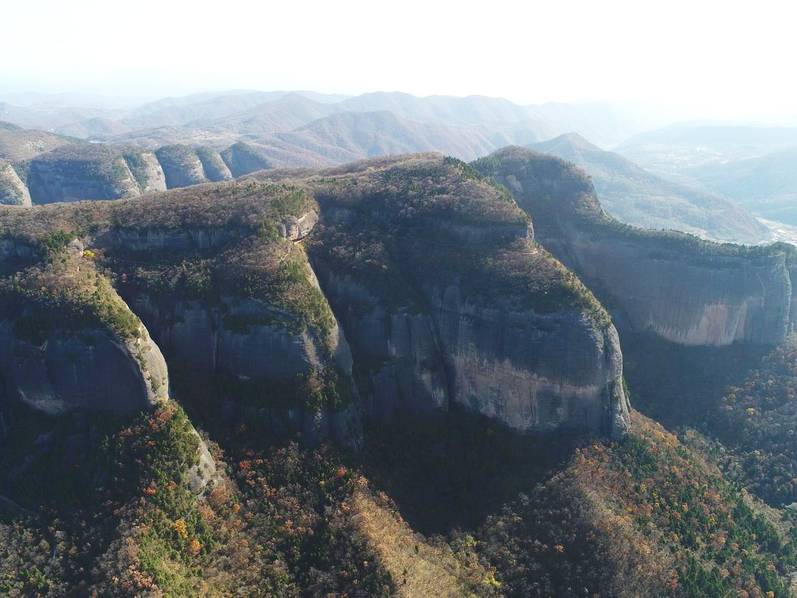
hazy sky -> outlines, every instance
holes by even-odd
[[[158,0],[3,0],[0,34],[0,91],[87,91],[113,95],[161,96],[227,88],[300,89],[348,93],[378,90],[400,90],[420,95],[437,94],[502,96],[523,103],[593,99],[643,101],[687,106],[714,119],[797,112],[797,79],[794,75],[796,9],[789,2],[673,0],[657,2],[615,0],[569,1],[465,1],[403,0],[399,2],[342,0],[328,1]]]

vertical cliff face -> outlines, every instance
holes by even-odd
[[[125,153],[124,158],[130,170],[136,181],[141,194],[166,190],[166,179],[162,168],[154,152],[144,151],[132,151]]]
[[[206,396],[209,388],[214,389],[208,400],[220,403],[221,411],[245,417],[253,424],[265,425],[277,435],[299,432],[307,443],[313,444],[324,438],[333,437],[348,443],[357,443],[359,436],[357,406],[354,402],[351,374],[352,359],[347,343],[336,323],[331,321],[324,338],[320,338],[317,330],[300,329],[299,317],[266,301],[221,294],[210,303],[194,299],[174,300],[138,289],[130,291],[129,298],[134,308],[153,330],[170,361],[192,379],[187,387],[200,396]],[[339,397],[325,396],[327,392],[350,393]],[[313,276],[306,270],[308,280]]]
[[[107,281],[95,270],[91,261],[83,257],[81,244],[75,242],[67,249],[68,253],[52,263],[27,269],[2,280],[2,319],[0,325],[0,374],[4,382],[6,400],[17,401],[49,414],[59,414],[76,409],[128,413],[148,408],[168,398],[168,375],[162,354],[136,316],[132,314]]]
[[[392,160],[374,161],[308,175],[287,174],[278,182],[245,181],[189,188],[132,201],[61,205],[7,214],[3,221],[10,259],[25,262],[24,247],[47,247],[78,227],[92,232],[86,240],[91,258],[76,256],[74,260],[95,260],[114,274],[120,295],[146,325],[170,362],[175,388],[209,414],[280,433],[300,433],[311,443],[328,436],[357,443],[361,413],[373,418],[457,407],[488,416],[522,432],[574,431],[623,436],[628,424],[628,406],[622,383],[622,354],[609,315],[575,276],[534,241],[529,219],[503,189],[492,185],[463,163],[431,154]],[[62,354],[80,349],[66,345]],[[112,371],[104,362],[91,365]]]
[[[616,334],[606,312],[576,278],[533,241],[528,219],[502,191],[477,178],[463,163],[430,156],[389,163],[380,169],[328,171],[306,181],[320,202],[322,219],[311,245],[311,255],[322,285],[352,344],[356,375],[374,416],[382,417],[399,410],[446,408],[456,405],[497,419],[517,430],[539,432],[559,430],[596,431],[622,437],[627,425],[628,407],[622,387],[622,359]]]
[[[791,325],[793,250],[786,246],[748,247],[706,242],[682,233],[646,231],[621,224],[602,211],[589,178],[574,167],[560,160],[517,148],[507,148],[474,163],[476,169],[504,184],[534,221],[538,240],[581,276],[633,331],[649,330],[670,341],[687,345],[723,346],[736,342],[767,344],[782,342]]]
[[[171,412],[169,376],[165,359],[146,328],[115,291],[108,278],[95,267],[96,255],[70,234],[55,232],[39,238],[38,243],[29,241],[6,242],[6,247],[17,247],[0,255],[3,265],[0,286],[0,451],[6,451],[4,466],[14,465],[0,477],[0,487],[25,486],[23,481],[41,462],[67,470],[79,463],[94,463],[101,430],[109,431],[113,426],[157,409]],[[185,431],[195,439],[196,453],[186,471],[187,488],[198,495],[220,476],[207,445],[187,421]],[[15,462],[14,455],[25,457]]]
[[[194,148],[186,145],[173,145],[162,147],[156,151],[157,158],[165,174],[166,185],[169,189],[189,186],[206,182],[217,182],[231,179],[232,175],[228,166],[217,151],[203,147]]]
[[[104,263],[120,275],[118,290],[153,333],[177,375],[178,389],[217,415],[263,427],[277,434],[300,434],[309,444],[330,436],[352,444],[358,442],[360,431],[356,388],[351,379],[352,361],[348,346],[320,289],[299,242],[310,232],[317,219],[314,201],[306,194],[290,187],[263,185],[251,181],[163,195],[137,205],[127,204],[136,215],[105,215],[118,225],[97,224],[91,246],[102,252]]]
[[[502,421],[514,429],[525,431],[573,430],[578,431],[605,431],[616,437],[622,436],[627,426],[627,405],[622,386],[622,355],[614,326],[596,327],[579,313],[538,314],[533,311],[519,310],[499,303],[487,306],[462,295],[462,289],[456,286],[429,289],[429,300],[437,315],[435,319],[441,344],[452,375],[453,400],[473,410]]]
[[[215,182],[233,179],[233,176],[228,166],[224,161],[221,155],[217,151],[204,147],[197,147],[196,152],[201,162],[206,179]]]
[[[164,146],[157,150],[156,154],[165,174],[167,188],[183,187],[202,183],[207,181],[203,164],[196,152],[188,146],[180,145]]]
[[[252,146],[242,142],[237,142],[222,152],[222,158],[228,166],[233,176],[238,177],[256,171],[272,167],[269,161]]]
[[[139,194],[139,187],[124,158],[114,149],[104,146],[93,146],[74,148],[70,146],[60,148],[31,160],[27,165],[27,184],[32,200],[37,203],[46,203],[84,199],[105,199],[135,196]]]
[[[73,201],[83,199],[110,199],[134,197],[142,194],[166,189],[166,180],[162,169],[154,153],[133,148],[116,148],[99,145],[78,145],[64,147],[39,156],[19,166],[19,170],[25,174],[26,187],[33,202],[40,204],[62,201]]]
[[[369,414],[378,419],[388,418],[397,413],[418,412],[448,408],[449,392],[444,363],[431,317],[415,308],[411,299],[401,296],[400,292],[386,296],[345,272],[337,272],[320,255],[320,249],[316,247],[316,268],[324,290],[347,333],[355,355],[355,375]],[[409,299],[405,305],[402,299]]]

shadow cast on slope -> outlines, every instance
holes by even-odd
[[[583,445],[588,440],[559,434],[554,442],[551,437],[521,435],[490,419],[455,408],[448,412],[435,412],[422,415],[398,417],[389,423],[375,424],[367,427],[362,466],[374,487],[385,491],[395,502],[402,515],[414,529],[425,534],[447,533],[456,530],[471,530],[477,528],[489,515],[497,512],[505,504],[549,477],[569,460],[577,446]]]
[[[752,370],[758,367],[763,357],[770,351],[771,347],[739,343],[724,347],[691,347],[669,342],[651,333],[631,333],[620,330],[624,361],[624,374],[631,393],[631,401],[634,408],[670,429],[685,426],[693,427],[705,432],[712,430],[712,422],[719,407],[721,398],[729,386],[741,384]]]

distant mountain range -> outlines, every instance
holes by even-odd
[[[61,146],[73,143],[75,140],[59,135],[39,130],[24,129],[11,123],[0,122],[0,160],[13,161],[26,160]]]
[[[647,168],[660,172],[682,174],[687,169],[699,166],[757,157],[797,146],[797,127],[773,127],[693,124],[674,125],[636,135],[614,148],[617,152]]]
[[[575,164],[589,173],[604,207],[613,215],[624,222],[647,228],[680,230],[708,238],[749,243],[756,243],[769,239],[769,230],[749,213],[721,196],[669,180],[649,172],[619,154],[602,150],[577,134],[571,133],[529,147],[543,153],[552,154]]]
[[[637,135],[618,147],[617,151],[651,169],[712,192],[724,195],[761,217],[793,225],[797,223],[797,127],[771,127],[704,125],[696,126],[678,125]]]
[[[260,136],[294,129],[319,118],[342,112],[373,112],[388,111],[402,119],[421,123],[482,128],[482,133],[497,132],[496,146],[506,139],[527,143],[575,130],[602,144],[614,144],[634,134],[660,124],[612,104],[597,102],[569,104],[556,103],[522,106],[504,99],[481,96],[458,97],[448,96],[418,97],[398,92],[378,92],[349,97],[304,91],[293,92],[227,91],[164,99],[131,108],[113,109],[104,104],[92,107],[82,102],[76,106],[54,104],[43,100],[16,106],[13,102],[0,103],[0,119],[29,128],[35,128],[87,138],[106,140],[118,135],[127,135],[128,139],[148,137],[149,130],[167,127],[188,127],[192,129]]]
[[[434,150],[469,160],[488,154],[497,146],[511,145],[517,140],[485,126],[468,125],[461,116],[458,125],[446,125],[433,122],[434,111],[427,113],[428,121],[411,121],[390,111],[356,112],[335,112],[286,131],[295,122],[333,110],[330,106],[291,93],[268,103],[268,110],[246,111],[247,116],[217,119],[217,123],[233,122],[242,133],[212,135],[208,128],[199,136],[191,126],[166,126],[148,131],[145,143],[128,136],[115,137],[113,142],[98,143],[9,125],[0,126],[0,203],[25,205],[82,199],[110,199],[238,177],[262,169],[289,167],[315,167],[345,163],[364,158]],[[624,222],[654,229],[677,229],[713,239],[757,244],[772,238],[767,228],[742,208],[715,194],[671,181],[647,171],[617,154],[603,150],[572,132],[547,141],[528,144],[533,149],[571,161],[589,172],[609,212]],[[483,120],[508,118],[506,111],[481,115]],[[521,139],[534,138],[532,130],[520,135]],[[246,130],[263,132],[243,135]]]
[[[758,157],[746,158],[720,163],[713,163],[685,170],[687,174],[708,188],[724,194],[763,217],[767,219],[780,221],[792,225],[797,225],[797,146],[784,150],[778,151]]]
[[[797,225],[797,208],[792,208],[797,182],[797,128],[684,124],[643,132],[652,123],[608,103],[520,105],[501,98],[436,96],[420,97],[398,92],[379,92],[350,97],[302,91],[263,92],[241,90],[168,98],[128,108],[93,107],[84,101],[74,108],[36,97],[21,106],[0,103],[0,115],[16,124],[0,124],[0,203],[23,203],[82,197],[133,195],[150,188],[119,179],[87,189],[85,175],[74,186],[59,178],[70,189],[62,193],[51,182],[29,188],[28,178],[40,163],[61,173],[75,173],[78,161],[92,172],[102,172],[109,182],[124,169],[108,169],[106,161],[144,154],[149,162],[165,155],[164,173],[175,171],[167,188],[244,174],[263,168],[322,167],[385,155],[435,151],[469,161],[509,145],[522,145],[572,161],[590,173],[608,210],[624,222],[650,228],[678,229],[712,239],[757,243],[772,237],[753,215]],[[172,168],[169,156],[193,156]],[[117,148],[106,152],[88,148],[99,144]],[[619,143],[614,154],[599,147]]]

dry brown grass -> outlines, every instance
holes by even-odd
[[[413,531],[410,527],[395,511],[384,504],[367,490],[357,490],[353,498],[354,515],[352,520],[356,528],[378,555],[382,565],[390,574],[395,584],[398,595],[408,598],[447,597],[458,597],[471,595],[468,581],[481,580],[487,576],[487,572],[477,565],[469,570],[459,561],[449,546],[443,543],[433,544],[420,534]]]

